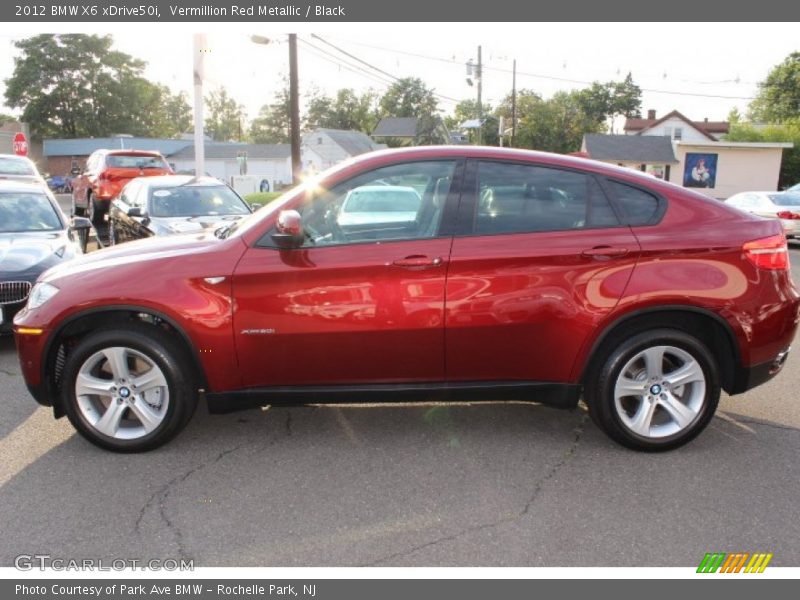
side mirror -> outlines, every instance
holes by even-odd
[[[143,215],[141,208],[142,207],[129,207],[126,212],[127,216],[132,217],[142,217]]]
[[[252,212],[254,212],[261,208],[262,208],[263,205],[260,203],[252,203],[251,205],[250,203],[251,211]]]
[[[92,222],[88,218],[77,216],[73,216],[71,222],[70,226],[72,230],[79,231],[88,230],[92,228]]]
[[[304,238],[301,215],[295,210],[284,210],[279,213],[276,223],[276,231],[271,237],[276,246],[285,249],[296,248],[302,245]]]

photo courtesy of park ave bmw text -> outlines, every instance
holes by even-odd
[[[33,599],[148,598],[462,599],[599,592],[671,598],[701,584],[731,597],[791,586],[800,575],[800,402],[796,339],[800,315],[800,8],[771,0],[749,7],[677,0],[659,14],[633,0],[610,0],[601,5],[399,3],[367,1],[51,0],[0,5],[0,346],[0,597]]]

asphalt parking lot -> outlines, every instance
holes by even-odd
[[[696,566],[708,551],[773,552],[773,566],[800,566],[800,460],[800,409],[795,390],[800,387],[800,355],[792,354],[781,377],[743,396],[722,399],[717,417],[698,439],[677,451],[655,455],[636,453],[615,445],[590,422],[582,409],[567,412],[536,405],[511,404],[353,408],[291,408],[210,417],[202,407],[186,430],[165,448],[143,455],[117,455],[99,450],[75,434],[66,419],[54,421],[49,410],[37,406],[25,389],[11,338],[0,338],[0,457],[1,566],[11,566],[18,554],[44,553],[63,558],[191,558],[199,566]],[[794,278],[800,282],[800,250],[792,250]]]

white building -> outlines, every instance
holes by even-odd
[[[385,145],[376,143],[368,136],[362,132],[321,128],[302,135],[301,154],[304,171],[317,172],[335,165],[349,158],[386,147]]]

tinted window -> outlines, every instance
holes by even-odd
[[[618,204],[625,213],[627,224],[635,226],[649,224],[658,211],[659,203],[657,198],[653,195],[640,189],[612,181],[610,184],[612,188]]]
[[[32,193],[0,193],[0,232],[48,231],[62,229],[62,225],[53,206],[44,194]]]
[[[358,176],[310,199],[299,209],[307,238],[305,246],[332,245],[359,242],[431,238],[437,234],[456,165],[454,161],[431,161],[387,166]]]
[[[149,193],[150,213],[151,217],[183,217],[229,215],[242,215],[251,213],[246,204],[233,190],[223,185],[209,186],[180,186],[158,187],[152,188]]]
[[[116,168],[126,168],[147,169],[151,168],[164,169],[169,168],[163,157],[157,156],[127,155],[117,154],[111,154],[106,157],[106,166]]]
[[[15,175],[36,175],[30,163],[25,160],[8,157],[0,157],[0,173]]]
[[[613,226],[619,224],[610,204],[592,177],[584,174],[545,167],[491,162],[480,162],[478,168],[478,198],[474,231],[478,234],[535,232]]]
[[[783,193],[769,194],[769,197],[774,204],[781,206],[800,206],[800,193],[790,192],[785,192]]]

